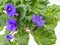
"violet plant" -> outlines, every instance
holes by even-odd
[[[16,8],[10,3],[9,3],[4,6],[4,10],[5,10],[8,16],[14,16],[16,13]]]
[[[56,26],[58,21],[60,21],[60,6],[56,5],[54,5],[48,6],[47,4],[49,3],[48,0],[1,0],[0,3],[0,30],[2,30],[5,25],[6,27],[5,31],[6,30],[5,34],[0,36],[0,45],[28,45],[29,38],[29,34],[30,32],[33,36],[38,45],[41,45],[39,44],[44,45],[51,45],[55,44],[56,39],[56,35],[55,34],[54,29]],[[12,39],[14,39],[12,43],[10,40]],[[17,31],[17,32],[15,35],[14,32]]]

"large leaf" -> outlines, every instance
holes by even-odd
[[[49,26],[48,28],[47,27],[42,27],[42,28],[38,29],[35,28],[35,30],[32,32],[32,35],[34,36],[35,40],[37,42],[38,45],[42,44],[42,45],[53,45],[55,43],[56,37],[54,31]],[[47,28],[47,29],[46,29]]]

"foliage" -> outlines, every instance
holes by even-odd
[[[54,29],[57,23],[58,20],[59,22],[60,18],[60,6],[55,5],[49,6],[46,5],[49,3],[48,0],[0,0],[0,29],[1,31],[6,24],[6,19],[9,17],[3,12],[4,8],[3,10],[5,4],[9,3],[10,2],[16,7],[17,13],[20,15],[18,17],[14,17],[17,19],[17,31],[19,32],[14,35],[15,37],[15,41],[14,42],[10,42],[10,41],[5,39],[3,34],[3,36],[0,36],[0,45],[17,45],[15,44],[20,45],[28,45],[29,36],[27,32],[25,32],[26,28],[30,29],[31,30],[31,34],[35,37],[34,38],[38,45],[42,44],[43,45],[53,45],[55,43],[56,39],[55,32],[54,34]],[[44,20],[46,20],[46,22],[44,26],[40,28],[36,27],[36,25],[32,23],[31,19],[32,21],[32,16],[33,14],[37,14],[41,16],[41,15],[44,16]]]

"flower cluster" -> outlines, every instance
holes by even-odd
[[[46,21],[44,19],[43,21],[43,16],[39,16],[35,14],[32,16],[32,22],[38,26],[39,28],[43,26],[44,25]],[[6,26],[6,29],[12,32],[14,32],[16,30],[17,24],[16,20],[8,18],[6,24],[7,28]],[[8,3],[8,4],[4,6],[4,10],[5,10],[8,16],[13,17],[14,17],[14,16],[16,13],[16,8],[10,3]],[[14,36],[11,34],[9,34],[4,37],[9,40],[14,39]]]
[[[16,8],[11,4],[13,3],[8,3],[8,4],[4,6],[4,9],[8,16],[13,17],[14,17],[14,16],[16,13]],[[6,30],[8,30],[12,32],[14,32],[16,29],[17,24],[16,20],[8,18],[6,24]],[[4,37],[9,40],[14,39],[14,36],[11,34],[9,34]]]
[[[43,26],[44,25],[46,21],[41,19],[43,18],[43,16],[33,15],[32,18],[32,22],[36,24],[39,28]]]
[[[8,3],[8,4],[4,6],[4,10],[5,10],[8,16],[12,16],[13,17],[16,13],[16,8],[10,3]]]
[[[12,19],[7,19],[6,25],[7,25],[6,29],[11,31],[12,32],[16,30],[16,26],[17,26],[16,20]]]

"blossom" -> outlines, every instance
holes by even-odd
[[[9,40],[15,39],[14,38],[14,36],[10,34],[8,35],[6,35],[5,38]]]
[[[32,22],[35,23],[38,27],[42,27],[45,23],[47,21],[43,20],[42,21],[43,16],[33,15],[32,18]]]
[[[4,6],[4,10],[5,10],[8,16],[12,16],[13,17],[16,13],[16,8],[10,3],[9,3]]]
[[[7,26],[6,29],[11,31],[11,32],[16,30],[17,23],[16,20],[12,19],[7,19],[6,26]]]

